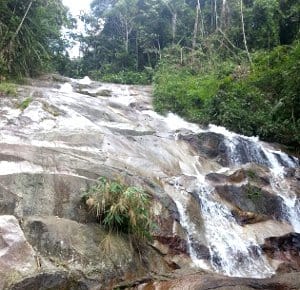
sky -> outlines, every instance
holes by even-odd
[[[69,8],[71,13],[75,16],[79,15],[81,10],[87,11],[88,9],[89,11],[90,3],[93,1],[91,0],[63,0],[63,4]]]
[[[88,11],[90,7],[90,2],[91,4],[92,0],[62,0],[63,4],[69,8],[71,13],[73,16],[73,17],[77,18],[78,24],[77,22],[78,29],[76,30],[81,31],[83,31],[83,23],[78,19],[78,15],[79,17],[81,11],[85,11],[86,12]],[[79,55],[79,45],[80,44],[76,43],[73,48],[69,50],[69,53],[72,58],[80,56]]]

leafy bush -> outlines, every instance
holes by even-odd
[[[246,193],[247,197],[253,201],[258,200],[256,199],[261,199],[263,194],[260,188],[258,188],[249,184],[246,187]]]
[[[200,75],[195,74],[191,71],[183,67],[181,68],[176,68],[172,65],[162,65],[155,74],[154,83],[154,106],[157,111],[161,112],[172,111],[186,117],[193,121],[197,111],[201,110],[205,101],[213,96],[217,92],[219,83],[217,78],[214,74]]]
[[[114,231],[130,234],[140,239],[151,239],[150,231],[153,225],[150,213],[150,206],[149,195],[139,188],[138,187],[128,186],[117,181],[112,181],[104,177],[100,177],[94,186],[90,187],[84,194],[84,199],[87,205],[99,222],[107,228],[109,232]]]
[[[227,61],[213,67],[199,68],[197,72],[192,70],[187,66],[180,66],[170,63],[161,65],[157,71],[154,78],[155,85],[154,90],[154,107],[158,112],[172,111],[181,115],[192,121],[204,124],[211,123],[224,126],[233,131],[247,135],[258,135],[263,140],[285,144],[295,151],[300,151],[300,67],[300,43],[295,43],[290,46],[280,46],[268,52],[262,51],[253,55],[253,69],[242,63],[236,63],[234,68],[231,62]],[[204,62],[204,66],[210,65]]]

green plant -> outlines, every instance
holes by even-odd
[[[22,101],[18,106],[18,108],[22,110],[22,111],[26,109],[32,101],[32,97],[28,97]]]
[[[254,186],[251,186],[249,183],[246,187],[246,193],[248,198],[252,200],[256,200],[262,197],[262,193],[261,189]]]
[[[252,180],[254,180],[258,178],[258,177],[255,171],[250,169],[246,172],[247,177]]]
[[[15,96],[17,95],[17,88],[15,84],[7,82],[0,82],[0,95],[2,94],[6,95]]]
[[[84,193],[83,199],[88,207],[100,223],[107,228],[109,232],[122,232],[131,235],[140,239],[151,239],[151,235],[150,232],[153,225],[150,213],[150,204],[149,195],[140,188],[132,186],[128,186],[118,181],[113,181],[101,176],[96,183],[86,191]]]

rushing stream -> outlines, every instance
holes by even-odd
[[[277,150],[253,137],[247,137],[232,133],[221,127],[211,125],[206,129],[187,122],[171,113],[166,116],[159,115],[152,110],[151,101],[151,90],[140,87],[93,83],[86,78],[80,81],[67,82],[58,89],[42,89],[42,96],[37,97],[23,112],[6,107],[2,108],[1,133],[1,142],[6,154],[10,154],[13,147],[24,146],[32,148],[28,154],[20,152],[20,160],[0,161],[0,175],[24,173],[34,173],[61,174],[84,178],[84,172],[90,170],[101,171],[99,164],[156,180],[173,182],[171,187],[166,183],[166,190],[177,206],[181,225],[185,231],[189,255],[195,267],[210,269],[231,276],[266,278],[274,273],[274,269],[262,252],[256,233],[247,227],[238,224],[232,213],[232,208],[216,192],[213,186],[206,179],[206,174],[232,172],[248,163],[254,163],[264,167],[268,167],[271,175],[271,188],[281,198],[283,215],[295,232],[300,232],[300,205],[296,195],[285,181],[285,168],[296,168],[300,166],[297,159]],[[222,137],[225,145],[224,152],[228,158],[228,164],[223,166],[216,162],[211,164],[198,156],[188,143],[181,139],[181,135],[189,134],[194,135],[211,133]],[[180,182],[182,177],[195,179],[194,199],[198,201],[199,212],[193,218],[189,212],[190,192]],[[199,244],[207,244],[210,259],[204,259],[199,253]],[[81,85],[90,95],[74,91]],[[42,157],[45,151],[54,153],[49,160]],[[84,170],[77,170],[75,164],[79,159]],[[90,96],[100,91],[108,95]],[[31,159],[37,154],[41,157],[37,160]],[[198,224],[200,217],[203,221],[203,226]]]

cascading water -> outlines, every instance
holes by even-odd
[[[193,175],[197,177],[199,188],[197,192],[205,228],[205,234],[211,257],[211,265],[214,270],[229,276],[262,278],[270,276],[275,273],[274,269],[270,266],[266,258],[263,254],[255,235],[249,235],[243,226],[239,225],[233,216],[230,208],[220,198],[214,191],[214,189],[205,180],[205,176],[197,168],[201,168],[201,164],[191,166],[195,173],[188,172],[187,175]],[[207,132],[211,132],[223,135],[229,161],[229,166],[233,168],[250,162],[270,168],[271,174],[271,184],[274,191],[282,198],[283,208],[286,212],[286,216],[296,232],[300,230],[299,202],[291,192],[284,181],[284,167],[297,167],[297,160],[292,158],[281,152],[276,152],[269,149],[255,137],[247,137],[235,134],[228,131],[224,128],[211,125]],[[195,266],[204,267],[197,255],[197,249],[193,247],[192,239],[194,242],[197,237],[193,223],[187,215],[185,207],[179,199],[174,198],[176,204],[180,214],[181,222],[187,233],[187,238],[190,254]],[[166,120],[173,120],[171,127],[173,127],[180,122],[170,114]],[[195,133],[203,132],[203,130],[192,128]],[[182,127],[189,128],[185,123],[181,123]],[[178,140],[177,133],[174,138]]]
[[[211,267],[216,271],[229,276],[242,277],[250,277],[261,278],[269,276],[274,273],[273,269],[268,263],[265,257],[262,255],[260,247],[254,236],[250,237],[246,235],[242,226],[238,225],[229,208],[220,199],[217,194],[214,193],[214,189],[205,181],[205,177],[196,169],[200,166],[193,166],[198,182],[198,195],[204,221],[206,238],[210,252],[211,260]],[[197,249],[194,249],[190,239],[197,243],[197,234],[194,225],[187,215],[183,205],[182,195],[185,195],[182,191],[181,200],[175,198],[175,202],[179,211],[181,220],[181,224],[185,229],[187,233],[187,238],[190,255],[194,264],[199,267],[204,268],[205,263],[197,257]]]
[[[273,191],[282,198],[283,203],[282,205],[284,214],[293,227],[295,232],[300,232],[300,203],[295,194],[291,190],[285,180],[284,174],[285,168],[294,168],[298,166],[298,161],[296,158],[290,157],[286,154],[279,151],[275,151],[264,146],[264,144],[256,139],[247,137],[243,137],[230,133],[228,143],[230,143],[230,158],[233,165],[239,165],[248,162],[252,162],[269,167],[271,175],[271,184]],[[244,162],[242,156],[245,156]]]
[[[243,234],[243,229],[236,222],[231,213],[224,203],[218,201],[212,190],[209,191],[202,181],[202,188],[199,193],[199,197],[201,201],[202,209],[205,222],[207,240],[210,241],[210,248],[212,255],[212,264],[215,270],[230,276],[253,277],[264,277],[269,275],[275,271],[269,266],[267,261],[262,255],[261,250],[255,239],[250,239],[246,240],[242,238]],[[284,166],[279,163],[279,159],[287,167],[293,168],[297,166],[297,160],[294,159],[281,152],[273,152],[255,138],[250,138],[236,135],[223,129],[226,144],[228,144],[228,150],[231,166],[240,165],[249,162],[255,163],[269,167],[271,172],[271,185],[273,189],[282,199],[286,216],[296,232],[300,231],[300,218],[299,201],[294,193],[293,195],[284,179]],[[214,125],[211,129],[216,130]]]
[[[283,212],[286,218],[291,224],[295,232],[300,233],[300,202],[296,195],[294,194],[285,180],[284,173],[285,167],[292,168],[297,166],[298,161],[294,158],[290,158],[285,154],[281,152],[271,151],[271,152],[264,149],[269,161],[271,165],[270,169],[271,175],[271,184],[273,191],[282,198],[283,202],[282,206],[283,208]],[[284,164],[285,165],[280,164],[279,160]]]
[[[208,191],[208,187],[203,184],[198,197],[201,199],[202,213],[205,221],[206,235],[208,241],[211,254],[212,267],[218,272],[224,273],[229,276],[244,277],[254,277],[259,278],[267,276],[274,272],[273,270],[268,264],[265,258],[263,257],[259,246],[254,238],[245,239],[243,229],[240,225],[237,224],[228,207],[219,200],[217,196],[214,195],[212,191]]]
[[[171,113],[164,117],[157,114],[149,107],[145,106],[145,110],[140,112],[135,111],[133,115],[136,123],[136,116],[143,116],[139,119],[143,128],[148,132],[148,125],[154,131],[159,143],[159,149],[152,146],[142,146],[139,150],[137,142],[133,146],[137,152],[132,157],[126,158],[127,151],[123,153],[125,162],[142,159],[144,164],[151,164],[151,158],[158,154],[158,158],[154,168],[156,172],[161,172],[160,163],[167,168],[167,176],[172,170],[168,163],[173,157],[179,160],[180,172],[175,173],[184,176],[191,176],[197,180],[197,189],[195,193],[198,204],[199,215],[203,220],[203,228],[199,229],[194,218],[190,216],[189,202],[190,194],[178,185],[178,175],[174,175],[174,191],[171,196],[177,207],[181,224],[186,233],[187,248],[194,266],[201,268],[209,268],[215,271],[229,276],[262,278],[272,275],[274,271],[263,254],[255,234],[248,232],[246,228],[238,224],[232,213],[232,209],[217,193],[214,189],[205,179],[205,175],[210,172],[222,172],[239,167],[247,163],[253,163],[270,168],[272,176],[271,181],[274,192],[281,196],[286,217],[294,227],[295,231],[299,231],[300,227],[297,220],[299,220],[298,202],[295,196],[290,194],[284,182],[284,167],[297,167],[297,161],[280,152],[275,152],[268,148],[255,137],[246,137],[230,132],[222,127],[211,125],[205,130],[194,124],[189,123]],[[210,171],[204,170],[200,160],[188,150],[182,149],[179,136],[185,130],[196,135],[203,133],[215,133],[223,138],[228,163],[225,167]],[[128,107],[138,101],[136,97],[130,94],[128,85],[113,89],[112,95],[108,100],[108,104],[112,104],[113,112],[119,109],[116,103],[122,106]],[[105,124],[105,128],[115,128],[136,129],[136,125],[130,125],[130,123],[120,111],[118,116],[124,117],[125,124],[118,122],[113,126],[112,122]],[[203,253],[199,253],[199,245],[203,245],[203,239],[208,249],[208,253],[203,259]],[[70,85],[65,85],[61,90],[66,93],[70,93]],[[118,145],[116,153],[120,161],[121,155],[120,148]],[[207,262],[207,256],[210,256],[210,266]],[[104,151],[111,150],[111,144]],[[163,139],[171,141],[164,144]],[[173,134],[175,140],[169,140]]]

